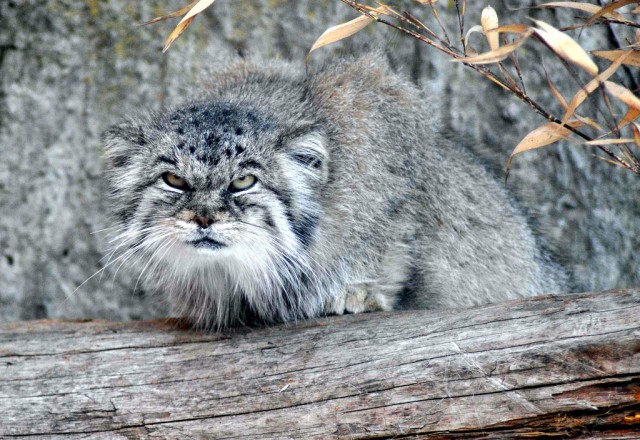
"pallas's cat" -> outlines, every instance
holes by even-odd
[[[370,55],[356,60],[346,60],[310,74],[278,63],[265,67],[240,62],[214,78],[211,85],[185,104],[159,114],[127,120],[105,132],[108,192],[117,226],[116,254],[133,262],[148,286],[168,294],[174,310],[201,328],[216,329],[243,322],[278,322],[338,313],[415,308],[463,307],[565,290],[565,272],[543,254],[526,220],[503,188],[463,147],[448,139],[439,128],[437,112],[424,92]]]

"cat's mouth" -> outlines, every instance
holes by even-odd
[[[213,239],[209,237],[204,237],[190,242],[188,243],[198,249],[202,249],[213,250],[222,248],[226,246],[225,244],[219,241]]]

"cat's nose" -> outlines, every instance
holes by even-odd
[[[214,224],[214,219],[207,217],[200,216],[196,216],[191,220],[198,224],[201,228],[205,229],[209,227],[213,222]]]

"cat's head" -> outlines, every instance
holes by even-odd
[[[115,257],[137,262],[149,274],[188,284],[196,274],[217,269],[243,290],[269,290],[269,285],[295,281],[284,277],[295,278],[296,265],[303,264],[305,251],[312,244],[322,209],[321,194],[328,177],[328,156],[325,134],[321,125],[308,118],[291,118],[246,104],[213,99],[189,104],[145,120],[129,120],[109,129],[103,137],[106,148],[106,174],[113,214],[119,228],[114,240]]]

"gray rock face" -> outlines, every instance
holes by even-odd
[[[159,0],[141,2],[84,0],[48,1],[7,0],[0,2],[0,273],[0,321],[42,318],[86,318],[133,319],[163,316],[167,310],[162,298],[135,286],[137,276],[116,265],[96,277],[108,245],[103,229],[109,227],[101,191],[101,132],[125,114],[162,108],[197,92],[195,85],[207,66],[219,66],[238,54],[302,60],[315,39],[329,26],[357,16],[352,10],[337,0],[306,2],[291,0],[219,0],[163,55],[160,49],[175,22],[136,28],[137,23],[182,7],[182,2]],[[549,242],[573,270],[579,290],[596,290],[639,285],[638,228],[640,224],[639,177],[593,158],[588,146],[554,146],[517,157],[509,184],[525,207],[533,209]],[[439,95],[443,114],[424,117],[442,117],[489,164],[502,170],[510,151],[526,133],[545,121],[468,68],[457,64],[423,44],[383,26],[371,26],[347,43],[340,43],[315,52],[311,65],[362,45],[386,48],[394,63]],[[526,85],[531,95],[560,113],[545,83],[542,59],[552,80],[562,89],[574,93],[578,88],[543,46],[532,42],[520,62],[533,68]],[[525,21],[527,15],[539,16],[552,23],[571,18],[572,14],[522,10],[503,22]],[[608,36],[603,28],[582,33],[581,42],[602,42]],[[482,5],[469,4],[467,27],[478,22]],[[455,30],[454,11],[440,7],[442,20]],[[428,16],[428,10],[406,1],[417,15]],[[503,1],[493,5],[501,13],[507,10]]]

